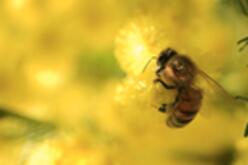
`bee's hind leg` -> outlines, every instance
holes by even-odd
[[[166,113],[167,111],[167,105],[165,104],[161,104],[161,105],[158,110],[163,113]]]

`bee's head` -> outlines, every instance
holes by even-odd
[[[160,54],[157,60],[157,65],[160,67],[165,65],[173,56],[177,55],[177,52],[174,50],[170,48],[166,48],[168,49],[163,50]]]

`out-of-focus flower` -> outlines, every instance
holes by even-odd
[[[85,144],[82,143],[83,141],[74,136],[70,137],[65,137],[61,136],[63,137],[51,137],[48,139],[40,142],[36,144],[29,144],[25,146],[24,151],[26,151],[22,154],[28,155],[26,160],[23,161],[24,164],[29,165],[37,164],[38,165],[42,165],[46,164],[51,165],[55,165],[59,164],[64,165],[70,164],[81,165],[101,165],[109,163],[107,159],[105,158],[103,152],[101,155],[98,150],[93,151],[90,147]]]
[[[163,5],[163,10],[158,7],[156,9],[157,12],[146,14],[133,20],[122,30],[117,38],[116,56],[123,69],[127,74],[127,78],[118,86],[115,99],[119,102],[124,120],[128,121],[128,126],[133,138],[142,138],[138,140],[141,144],[142,139],[150,144],[146,141],[148,137],[159,143],[151,142],[153,149],[156,148],[158,153],[162,153],[162,148],[164,148],[164,156],[166,160],[163,161],[158,158],[153,157],[158,165],[162,162],[172,161],[171,164],[180,164],[180,158],[177,156],[178,161],[173,161],[170,153],[176,150],[175,155],[179,155],[180,151],[193,152],[201,152],[206,155],[198,159],[195,154],[195,162],[187,160],[188,164],[199,164],[197,159],[208,163],[217,164],[223,162],[233,163],[235,157],[227,160],[228,154],[237,152],[233,148],[235,141],[242,137],[244,123],[247,115],[240,115],[245,107],[234,106],[230,107],[232,112],[232,118],[227,117],[228,107],[221,113],[219,105],[204,101],[204,107],[200,111],[213,110],[212,119],[205,119],[198,115],[194,121],[186,127],[180,130],[171,130],[162,126],[165,116],[156,110],[161,103],[173,102],[173,98],[175,98],[175,92],[171,92],[162,88],[156,87],[153,83],[155,66],[153,61],[149,66],[146,71],[142,73],[142,70],[152,56],[158,56],[159,51],[168,47],[174,48],[180,52],[189,56],[196,64],[200,68],[216,79],[229,91],[236,93],[247,87],[240,82],[247,82],[247,75],[233,63],[238,63],[239,59],[232,63],[230,59],[234,59],[233,53],[236,49],[234,28],[223,22],[215,15],[211,13],[215,3],[204,3],[191,1],[192,5],[186,6],[182,3],[177,2],[169,3],[166,9]],[[236,132],[225,129],[229,126],[240,130]],[[243,79],[238,83],[228,84],[232,81],[238,80],[236,79]],[[209,136],[208,141],[203,144],[202,140]],[[174,5],[181,9],[174,11]],[[202,88],[206,91],[211,90],[208,88]],[[214,36],[218,36],[218,39],[213,39]],[[189,12],[194,8],[194,13]],[[232,74],[237,77],[229,77]],[[216,97],[219,97],[217,90]],[[229,152],[229,146],[232,146]]]
[[[52,136],[44,133],[30,123],[26,124],[15,119],[0,118],[0,135],[8,135],[1,139],[0,164],[64,164],[97,165],[112,164],[116,165],[137,164],[162,164],[231,164],[235,162],[245,162],[246,151],[240,147],[243,128],[247,115],[242,111],[243,107],[233,107],[220,108],[217,104],[204,101],[201,111],[192,123],[183,129],[175,130],[169,129],[164,122],[166,115],[158,112],[157,108],[163,103],[174,102],[176,91],[169,91],[158,85],[154,85],[152,81],[155,77],[156,61],[151,61],[144,72],[143,71],[149,60],[163,49],[171,47],[188,56],[202,69],[219,82],[230,92],[237,95],[246,95],[248,75],[245,67],[248,63],[246,55],[247,51],[237,52],[236,41],[247,34],[245,17],[235,13],[231,8],[226,8],[222,2],[230,0],[217,1],[213,0],[207,1],[191,0],[187,1],[175,0],[156,0],[152,2],[147,0],[120,1],[104,0],[97,3],[90,0],[67,0],[59,3],[55,0],[44,1],[34,0],[5,0],[0,2],[0,104],[4,107],[13,107],[13,112],[32,119],[36,119],[46,126],[44,131],[53,132]],[[203,118],[204,111],[209,109],[213,112],[210,118]],[[12,140],[8,139],[9,135],[15,136]],[[226,113],[228,108],[234,113]],[[116,45],[113,44],[116,35]]]

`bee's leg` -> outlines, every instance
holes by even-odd
[[[163,69],[164,71],[164,66],[160,66],[156,71],[156,75],[159,77],[160,77],[160,73]]]
[[[163,113],[165,113],[167,111],[166,106],[168,105],[164,104],[161,104],[161,105],[158,110]]]
[[[154,83],[160,83],[164,88],[169,89],[176,89],[176,87],[172,85],[168,85],[160,79],[158,78],[154,80]]]

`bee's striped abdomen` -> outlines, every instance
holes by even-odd
[[[178,127],[176,128],[182,127],[189,123],[193,120],[196,115],[198,111],[187,113],[189,112],[184,112],[177,109],[175,109],[173,113],[168,117],[167,121],[167,125],[171,127]]]
[[[184,126],[191,122],[193,120],[200,109],[201,102],[202,98],[202,94],[201,90],[198,90],[190,87],[182,90],[178,93],[178,101],[174,104],[172,112],[170,113],[168,118],[167,119],[167,124],[170,128],[171,127],[179,128]]]

